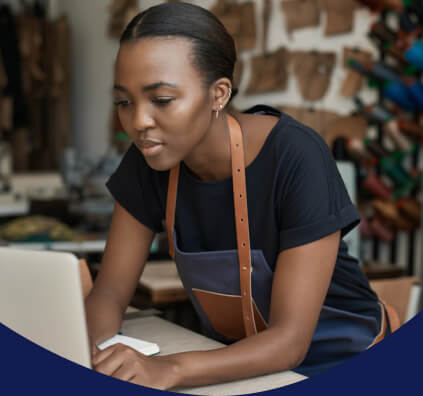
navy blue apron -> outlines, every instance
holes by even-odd
[[[248,219],[246,203],[244,154],[242,144],[242,135],[239,123],[229,114],[227,118],[229,125],[228,131],[231,139],[231,155],[237,241],[238,249],[219,251],[193,252],[183,252],[178,247],[178,240],[174,227],[174,221],[179,173],[179,164],[170,171],[166,210],[166,225],[169,241],[169,253],[174,259],[186,292],[210,337],[227,344],[263,330],[268,326],[273,274],[261,250],[250,249],[249,242]],[[323,305],[309,351],[303,363],[293,371],[309,376],[319,373],[366,349],[385,335],[386,327],[384,309],[381,309],[381,329],[375,318],[353,313]]]

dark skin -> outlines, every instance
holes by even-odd
[[[116,334],[120,327],[123,313],[131,298],[146,261],[154,235],[152,231],[136,220],[116,202],[101,269],[91,293],[86,300],[87,321],[93,353],[92,358],[93,367],[99,372],[138,384],[161,389],[210,384],[265,374],[294,368],[300,364],[307,353],[335,265],[340,236],[339,231],[314,242],[282,251],[277,258],[272,288],[269,327],[258,334],[216,350],[187,352],[164,356],[147,357],[126,346],[114,345],[100,352],[95,345]],[[167,170],[183,160],[192,172],[203,180],[220,180],[231,177],[229,138],[225,129],[222,111],[215,117],[220,105],[224,108],[229,100],[230,80],[222,77],[206,88],[201,74],[192,63],[191,44],[186,38],[150,38],[122,44],[117,57],[115,72],[115,95],[123,127],[143,154],[149,166],[157,170]],[[268,134],[277,121],[276,117],[239,114],[243,132],[246,166],[250,164],[258,154]]]

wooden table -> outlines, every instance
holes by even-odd
[[[129,319],[124,321],[122,328],[122,333],[129,336],[136,337],[149,341],[157,343],[160,347],[162,355],[194,350],[206,350],[220,348],[222,344],[155,316],[148,316]],[[178,389],[173,391],[191,394],[208,395],[223,395],[242,394],[258,392],[281,387],[300,381],[307,378],[292,371],[284,371],[279,373],[214,385],[191,388]]]

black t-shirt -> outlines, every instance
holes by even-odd
[[[286,249],[312,242],[339,230],[342,237],[359,224],[360,218],[359,213],[351,201],[330,150],[326,143],[316,132],[287,115],[267,106],[256,106],[246,112],[258,114],[271,114],[281,118],[269,134],[259,154],[246,169],[246,183],[251,249],[261,249],[271,269],[274,270],[278,254]],[[212,251],[236,249],[236,238],[232,184],[231,178],[218,181],[201,181],[181,162],[175,219],[175,229],[180,250],[186,252]],[[118,168],[108,181],[107,186],[113,196],[132,216],[155,232],[163,231],[167,194],[169,171],[157,171],[150,168],[137,148],[131,145]],[[345,242],[341,239],[335,268],[325,303],[331,307],[371,316],[380,321],[380,311],[376,296],[370,288],[367,279],[359,267],[358,260],[349,255]]]

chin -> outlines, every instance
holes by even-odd
[[[159,157],[155,158],[152,158],[144,157],[146,161],[150,168],[157,171],[167,171],[176,166],[178,162],[167,161],[165,160],[159,159]]]

